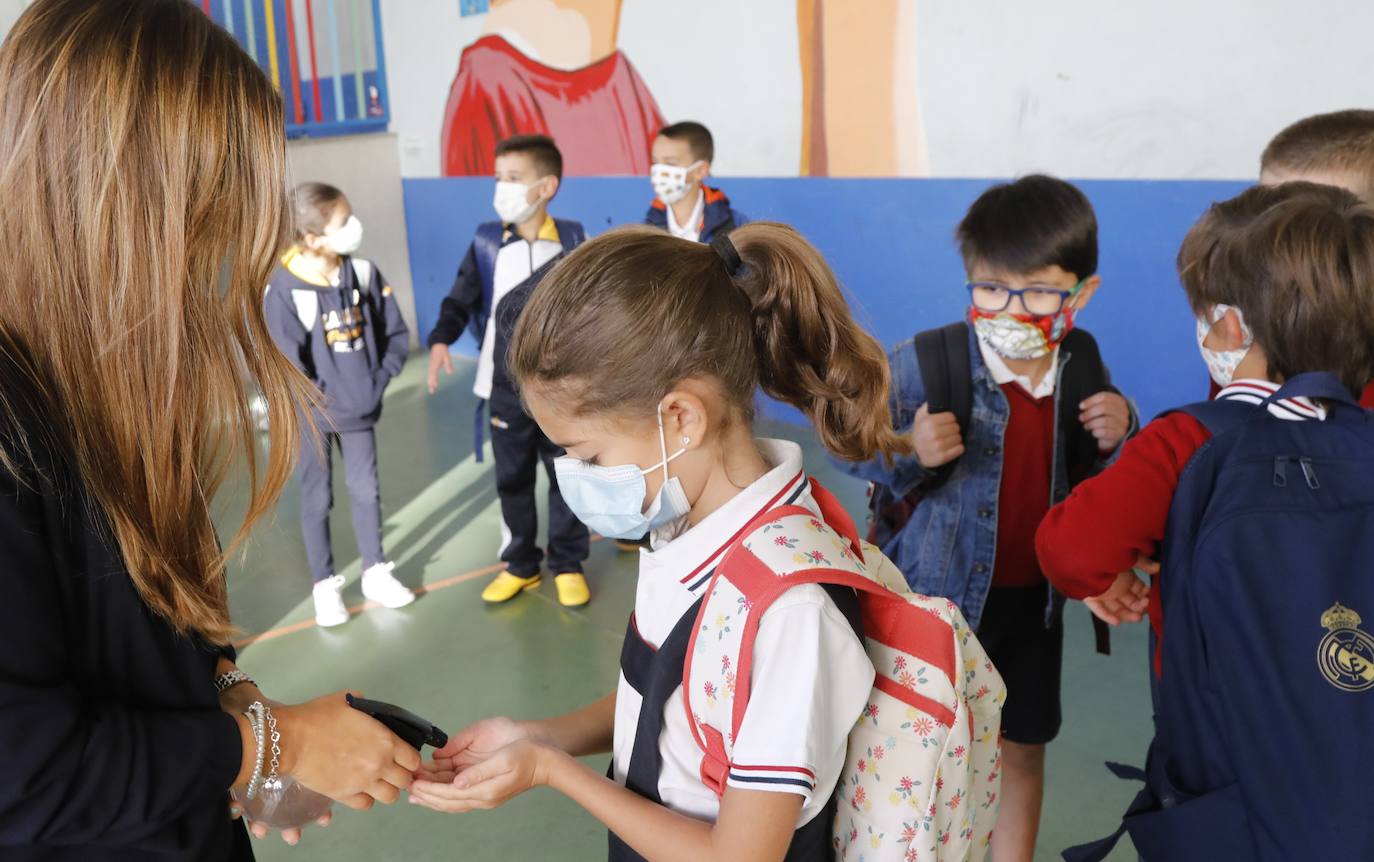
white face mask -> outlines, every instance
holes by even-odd
[[[356,215],[351,215],[345,223],[331,232],[327,232],[324,237],[325,243],[330,250],[336,254],[346,256],[354,254],[360,247],[363,236],[363,227]]]
[[[503,224],[521,224],[530,218],[538,208],[540,202],[537,198],[532,204],[528,200],[532,185],[503,181],[497,181],[492,205]]]
[[[1244,359],[1253,344],[1253,335],[1245,323],[1241,310],[1225,304],[1218,304],[1213,309],[1209,321],[1206,316],[1200,317],[1196,321],[1198,345],[1202,356],[1208,367],[1211,377],[1218,386],[1224,388],[1231,384],[1238,366]],[[1233,350],[1217,351],[1205,347],[1204,342],[1214,325],[1224,317],[1227,311],[1234,311],[1240,324],[1243,339],[1242,346]]]
[[[699,160],[685,167],[656,163],[652,165],[650,177],[652,186],[658,198],[666,205],[670,206],[679,202],[685,198],[690,190],[686,175],[705,163]]]

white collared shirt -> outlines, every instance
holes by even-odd
[[[1059,347],[1055,347],[1051,355],[1052,361],[1047,372],[1043,376],[1038,386],[1032,387],[1028,376],[1017,374],[1009,368],[1004,359],[985,343],[983,338],[977,339],[981,355],[995,383],[1001,386],[1015,382],[1034,398],[1041,399],[1054,395],[1057,375]]]
[[[1216,395],[1217,400],[1236,400],[1252,404],[1259,405],[1280,389],[1280,384],[1267,380],[1254,378],[1236,379]],[[1271,403],[1267,408],[1269,413],[1278,418],[1290,421],[1302,421],[1316,419],[1323,422],[1328,414],[1325,408],[1306,397],[1282,399]]]
[[[704,191],[699,189],[696,204],[684,227],[677,223],[673,207],[666,206],[667,226],[671,235],[694,242],[699,241],[704,214],[705,198]]]
[[[788,589],[764,614],[756,634],[750,700],[733,747],[733,763],[728,784],[740,789],[796,793],[806,799],[797,826],[805,825],[825,807],[840,777],[845,760],[848,736],[869,698],[875,670],[848,622],[820,586],[809,584]],[[759,450],[772,469],[698,524],[674,536],[672,529],[654,534],[654,552],[642,551],[634,620],[639,636],[656,648],[707,588],[719,560],[744,527],[765,511],[784,505],[800,505],[820,515],[802,467],[801,447],[786,441],[758,440]],[[701,752],[689,726],[680,685],[664,707],[664,724],[659,743],[662,765],[658,788],[665,806],[689,816],[714,821],[719,813],[719,799],[700,781]],[[614,740],[614,775],[623,785],[628,770],[642,698],[621,674],[617,695]]]

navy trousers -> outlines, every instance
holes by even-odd
[[[382,525],[375,436],[373,428],[360,431],[326,433],[322,435],[322,451],[317,450],[313,439],[303,438],[298,467],[301,484],[301,522],[306,552],[313,580],[317,583],[335,574],[330,531],[330,513],[333,504],[332,477],[333,452],[336,446],[342,451],[355,536],[364,571],[384,560],[381,535]]]

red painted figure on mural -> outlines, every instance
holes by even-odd
[[[495,145],[510,135],[536,133],[554,136],[564,157],[566,175],[648,174],[650,144],[664,121],[655,100],[627,57],[615,47],[620,0],[580,0],[554,12],[546,1],[508,0],[492,4],[482,37],[464,49],[446,106],[441,143],[442,172],[448,176],[491,175]],[[563,24],[576,24],[572,31],[588,33],[586,40],[570,40]],[[576,21],[549,21],[550,17],[575,17]]]

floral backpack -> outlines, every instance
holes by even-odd
[[[730,771],[732,746],[749,700],[754,635],[766,609],[789,588],[806,583],[850,587],[857,591],[865,648],[877,674],[867,706],[850,734],[846,764],[838,786],[833,838],[837,859],[870,862],[916,862],[984,859],[998,808],[1001,763],[1000,720],[1006,687],[953,602],[911,593],[899,569],[872,545],[860,545],[854,523],[835,498],[813,479],[810,485],[824,520],[799,505],[771,509],[746,528],[719,564],[697,618],[683,670],[684,700],[695,738],[703,753],[701,778],[721,796]],[[722,681],[714,671],[723,667],[735,669]]]

